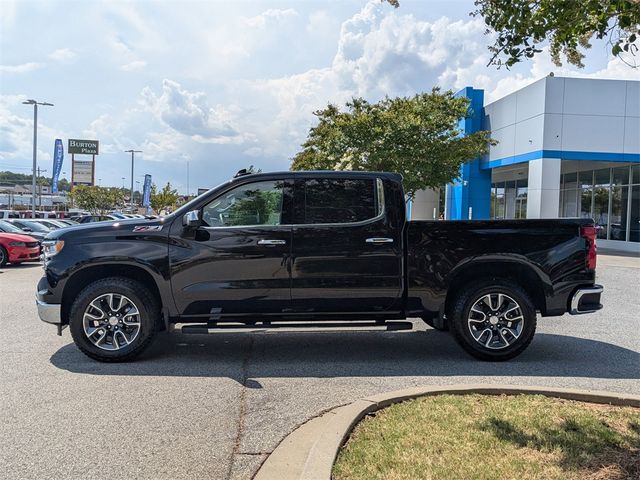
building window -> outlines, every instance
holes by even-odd
[[[629,241],[636,242],[640,242],[640,185],[633,185],[631,188],[631,192],[630,205],[631,205],[629,217]],[[634,181],[640,183],[640,175],[634,177]],[[640,173],[640,169],[636,167],[636,172],[640,174]]]
[[[640,165],[626,165],[626,166],[562,174],[561,184],[559,213],[561,217],[572,217],[593,218],[598,228],[598,238],[612,240],[640,242]]]
[[[492,185],[491,200],[491,219],[505,219],[505,193],[504,182]]]
[[[526,179],[508,181],[493,183],[491,193],[491,219],[526,219],[528,179]]]

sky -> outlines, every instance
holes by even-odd
[[[148,172],[157,184],[169,182],[182,193],[215,186],[250,164],[265,171],[286,170],[315,120],[313,112],[331,103],[341,104],[357,95],[372,101],[388,96],[408,96],[437,87],[456,91],[466,86],[485,89],[485,102],[493,101],[552,72],[556,75],[640,79],[640,72],[609,56],[607,43],[596,41],[588,52],[585,69],[553,65],[547,51],[510,70],[487,66],[491,39],[482,20],[468,15],[474,8],[472,0],[419,1],[401,0],[399,9],[377,0],[217,1],[0,1],[0,169],[29,174],[32,161],[33,107],[21,104],[29,98],[56,104],[38,109],[38,165],[50,173],[55,138],[71,138],[100,140],[100,151],[96,161],[96,179],[102,186],[131,184],[130,155],[123,150],[143,150],[136,158],[135,182]],[[62,171],[70,175],[70,158],[66,156]]]

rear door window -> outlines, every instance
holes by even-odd
[[[303,224],[322,224],[353,223],[372,219],[382,213],[382,189],[378,187],[378,181],[374,179],[316,178],[306,180],[304,184],[304,203]]]

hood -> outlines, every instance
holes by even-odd
[[[16,241],[29,243],[38,241],[34,238],[28,235],[13,233],[8,233],[0,232],[0,240],[6,240],[7,242]]]
[[[136,234],[154,235],[163,234],[167,235],[170,222],[165,221],[167,217],[163,218],[147,219],[127,219],[112,221],[108,221],[79,224],[51,231],[46,235],[46,240],[62,239],[74,243],[78,243],[98,237],[131,235]]]

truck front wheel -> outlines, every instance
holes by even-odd
[[[451,309],[451,326],[455,338],[466,351],[478,359],[492,361],[504,361],[515,357],[524,351],[533,339],[536,327],[536,311],[533,303],[525,291],[518,284],[496,279],[488,279],[469,284],[458,293]]]
[[[119,362],[131,360],[142,352],[151,342],[156,332],[157,319],[160,314],[158,302],[145,286],[138,282],[127,278],[117,277],[110,277],[93,282],[81,291],[71,306],[69,318],[70,332],[75,343],[82,352],[93,359],[104,362]]]

